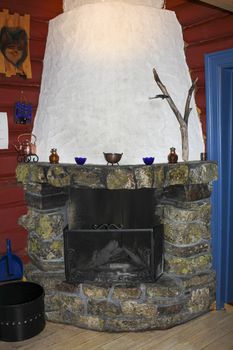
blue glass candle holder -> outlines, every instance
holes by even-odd
[[[75,157],[75,161],[77,164],[78,165],[84,165],[85,161],[86,163],[87,158],[83,157]]]
[[[154,161],[154,157],[146,157],[142,158],[144,163],[146,164],[144,165],[152,165]]]

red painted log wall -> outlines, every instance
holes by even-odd
[[[205,54],[222,50],[233,48],[233,13],[198,1],[190,0],[167,0],[166,5],[167,9],[175,11],[177,17],[182,27],[185,44],[185,50],[187,62],[193,79],[198,78],[196,97],[197,106],[201,109],[201,117],[200,115],[204,135],[206,135],[206,100],[205,89],[204,66],[204,56]]]
[[[26,251],[27,231],[17,224],[19,217],[24,214],[27,210],[24,200],[24,196],[22,188],[16,184],[15,171],[17,164],[17,154],[12,144],[16,143],[18,135],[32,130],[32,125],[20,125],[14,123],[14,103],[19,100],[22,90],[28,102],[32,103],[33,107],[33,117],[34,117],[38,102],[43,64],[43,60],[49,20],[55,17],[62,12],[62,0],[54,0],[50,1],[46,0],[35,1],[29,0],[0,0],[0,12],[4,9],[8,9],[10,14],[17,13],[22,15],[26,14],[30,14],[30,53],[32,68],[32,79],[24,79],[18,76],[13,76],[7,79],[4,74],[0,74],[0,112],[7,112],[9,129],[9,150],[0,150],[0,255],[4,254],[6,237],[12,240],[13,252],[17,254],[22,258],[24,262],[28,261]]]

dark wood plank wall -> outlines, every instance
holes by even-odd
[[[44,53],[49,19],[53,18],[62,12],[62,0],[42,0],[38,1],[26,0],[0,0],[0,10],[4,9],[8,9],[10,13],[30,14],[31,18],[31,26],[30,49],[32,68],[32,79],[25,80],[17,76],[8,78],[0,74],[0,111],[8,113],[9,133],[9,140],[10,146],[9,150],[0,150],[0,255],[5,251],[5,238],[12,238],[13,250],[23,258],[24,262],[27,262],[26,249],[27,232],[17,223],[19,217],[27,211],[24,201],[23,192],[21,188],[17,186],[15,178],[16,158],[16,152],[11,144],[16,142],[18,135],[24,132],[31,132],[32,126],[14,124],[13,111],[14,104],[19,98],[22,90],[27,100],[33,104],[33,115],[35,115],[39,95]],[[206,129],[205,83],[204,72],[204,54],[233,47],[233,14],[229,12],[207,5],[198,1],[188,0],[167,0],[167,8],[175,11],[178,19],[182,25],[186,49],[187,62],[190,68],[192,77],[198,76],[198,89],[196,94],[196,98],[198,106],[201,110],[201,118],[204,134]]]
[[[30,14],[30,52],[32,68],[32,79],[25,79],[19,76],[13,76],[7,79],[4,74],[0,74],[0,112],[7,112],[9,129],[9,150],[0,150],[0,255],[4,253],[5,249],[5,242],[6,238],[11,238],[13,251],[18,254],[27,263],[26,245],[27,233],[22,227],[18,225],[18,218],[27,211],[22,190],[16,183],[15,175],[15,171],[17,164],[17,153],[12,145],[16,143],[19,134],[32,131],[32,125],[23,125],[15,124],[14,119],[14,103],[20,99],[21,90],[27,100],[33,104],[33,118],[34,118],[38,102],[43,64],[43,60],[49,20],[55,17],[62,12],[62,0],[54,0],[50,1],[46,0],[35,1],[29,0],[0,0],[0,12],[4,9],[8,9],[10,14],[18,13],[21,15]]]
[[[226,49],[233,48],[233,13],[208,5],[196,0],[167,0],[166,5],[167,9],[175,11],[177,17],[182,26],[185,45],[185,50],[187,62],[190,69],[192,78],[194,79],[198,77],[196,96],[196,101],[197,105],[201,111],[201,119],[203,132],[206,136],[206,103],[205,88],[204,65],[204,54]]]

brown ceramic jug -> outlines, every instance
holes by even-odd
[[[49,157],[49,162],[52,164],[58,164],[59,162],[59,155],[57,153],[57,149],[53,148],[52,148],[50,152],[51,152],[50,156]]]
[[[170,150],[170,152],[168,156],[168,163],[173,164],[173,163],[177,163],[178,159],[178,156],[175,151],[176,149],[173,147],[171,147]]]

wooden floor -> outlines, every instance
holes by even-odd
[[[89,331],[69,326],[47,322],[45,330],[38,335],[28,340],[10,343],[0,341],[0,350],[9,350],[13,349],[28,350],[71,350],[75,349],[84,350],[100,349],[105,350],[123,350],[127,349],[138,350],[147,350],[151,349],[155,350],[197,350],[201,349],[210,350],[226,350],[233,349],[233,311],[213,311],[205,315],[180,326],[177,326],[169,330],[132,333],[108,333]]]

